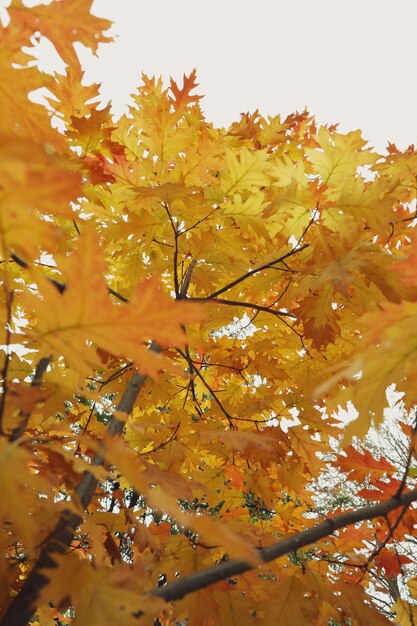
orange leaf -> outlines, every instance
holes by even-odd
[[[349,472],[349,479],[363,482],[370,473],[372,477],[380,477],[386,474],[390,474],[396,471],[396,468],[382,457],[378,460],[373,457],[368,450],[360,452],[351,445],[350,445],[343,451],[346,453],[346,457],[339,456],[338,459],[337,464],[343,472]]]

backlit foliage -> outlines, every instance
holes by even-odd
[[[144,75],[126,114],[116,121],[98,98],[98,85],[84,85],[74,41],[96,51],[111,23],[90,14],[91,0],[58,0],[29,9],[12,0],[0,45],[0,286],[2,399],[0,404],[1,548],[1,602],[5,625],[25,623],[91,625],[172,624],[185,619],[189,626],[367,624],[417,624],[415,562],[410,545],[417,523],[414,503],[341,529],[304,548],[262,565],[258,550],[322,522],[314,486],[329,466],[350,476],[358,501],[333,494],[333,514],[407,494],[415,481],[413,426],[402,424],[403,462],[393,462],[359,445],[371,426],[382,422],[389,384],[404,392],[404,413],[416,405],[417,289],[415,217],[417,182],[417,153],[412,146],[402,153],[391,143],[383,156],[368,147],[359,130],[342,135],[335,126],[319,127],[307,112],[265,118],[257,112],[243,115],[226,130],[204,120],[194,71],[179,84]],[[231,559],[245,560],[253,569],[167,603],[151,591]],[[66,65],[66,75],[40,73],[29,48],[42,36],[48,37]],[[338,407],[348,405],[358,416],[346,426],[337,416]],[[33,92],[42,87],[43,104],[34,103]]]

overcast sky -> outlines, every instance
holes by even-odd
[[[205,95],[202,106],[208,120],[224,127],[238,118],[240,113],[259,109],[263,115],[287,114],[307,107],[320,123],[339,123],[344,132],[360,128],[371,145],[382,151],[389,140],[402,148],[417,141],[417,0],[272,0],[209,0],[94,0],[93,13],[115,21],[111,32],[117,37],[113,44],[100,46],[98,59],[84,50],[80,51],[89,78],[102,83],[102,95],[113,100],[115,113],[122,112],[130,94],[140,83],[140,73],[162,75],[166,80],[171,74],[177,81],[196,66],[200,85],[198,92]],[[41,56],[46,69],[51,51],[44,47]],[[8,0],[0,0],[0,7],[5,4]]]
[[[259,109],[264,114],[287,113],[307,107],[322,124],[340,122],[343,131],[361,128],[372,145],[382,150],[388,140],[404,147],[417,140],[417,0],[257,0],[211,0],[207,2],[196,0],[94,0],[93,13],[114,20],[113,33],[117,35],[116,43],[101,47],[99,60],[88,60],[89,75],[102,83],[103,95],[113,98],[115,111],[119,112],[128,100],[128,95],[140,82],[140,72],[178,78],[196,66],[200,83],[199,92],[205,94],[202,104],[207,118],[218,125],[227,125],[243,112]]]

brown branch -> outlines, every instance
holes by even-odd
[[[35,371],[33,379],[31,383],[31,387],[40,387],[42,383],[43,376],[47,368],[51,361],[52,355],[48,357],[42,357],[39,361]],[[31,414],[30,412],[21,410],[19,413],[20,422],[18,426],[14,428],[9,436],[9,441],[12,442],[22,436],[26,428],[29,419]]]
[[[407,459],[401,483],[399,487],[396,495],[399,496],[403,491],[405,487],[409,472],[412,459],[414,452],[414,447],[416,443],[417,433],[417,412],[415,413],[412,429]]]
[[[59,293],[63,294],[67,288],[66,284],[48,276],[46,276],[47,280],[57,289]],[[30,265],[15,253],[11,254],[11,259],[17,264],[24,269],[29,269]],[[124,303],[126,303],[129,301],[125,297],[110,287],[107,286],[108,292]]]
[[[108,293],[114,296],[120,301],[124,303],[128,303],[128,299],[124,296],[110,287],[108,287]]]
[[[197,264],[197,260],[192,260],[187,270],[181,286],[181,288],[178,294],[177,299],[186,299],[186,295],[188,291],[192,275],[193,272]]]
[[[401,507],[407,507],[417,500],[417,487],[415,489],[381,502],[352,511],[342,513],[321,523],[309,529],[285,538],[265,548],[258,549],[264,564],[318,541],[334,533],[335,531],[366,520],[371,520],[381,516],[385,517],[388,513]],[[176,580],[162,587],[156,589],[151,593],[168,601],[178,600],[191,593],[220,581],[253,570],[254,566],[243,561],[229,560],[215,566]]]
[[[178,299],[179,293],[178,265],[178,238],[179,234],[175,225],[172,217],[167,203],[163,201],[162,205],[166,212],[174,235],[174,243],[173,264],[173,268],[174,288],[176,296]]]
[[[119,435],[123,432],[125,421],[119,419],[115,416],[120,412],[129,415],[131,412],[142,387],[147,377],[136,370],[132,376],[118,405],[116,411],[116,415],[113,414],[108,424],[105,436],[98,450],[91,461],[91,466],[100,466],[104,464],[104,459],[103,452],[105,439],[115,435]],[[87,471],[77,486],[75,491],[83,507],[86,509],[91,500],[98,482],[94,475]],[[148,349],[158,354],[161,350],[158,345],[153,342]]]
[[[188,232],[192,230],[211,217],[214,213],[220,209],[220,206],[216,206],[213,210],[209,212],[206,216],[200,219],[196,222],[187,228],[179,232],[180,235],[186,234]]]
[[[108,384],[115,379],[127,372],[132,366],[134,362],[129,362],[120,368],[115,372],[111,374],[108,378],[103,381],[89,377],[89,380],[98,384],[99,384],[99,392]],[[86,433],[94,413],[96,406],[95,400],[92,405],[87,419],[83,429],[82,434]],[[79,444],[77,447],[77,453],[79,450]]]
[[[217,396],[217,393],[213,390],[209,384],[202,375],[200,371],[194,364],[189,356],[185,353],[182,350],[178,349],[179,354],[186,360],[190,367],[200,379],[213,398],[228,421],[231,429],[236,430],[236,426],[233,421],[233,416],[229,414]]]
[[[352,568],[361,569],[366,569],[367,565],[364,563],[355,563],[351,561],[342,561],[335,558],[331,558],[318,554],[312,554],[311,557],[317,560],[325,562],[331,565],[335,565]]]
[[[148,451],[141,453],[138,454],[141,456],[146,456],[150,454],[152,454],[162,449],[168,445],[175,439],[180,426],[180,422],[178,422],[173,432],[168,439],[162,442],[152,449]]]
[[[385,538],[369,556],[363,569],[367,571],[370,565],[382,551],[386,547],[388,543],[394,536],[395,531],[406,513],[408,511],[409,505],[404,505],[393,525],[390,524],[387,515],[384,516],[388,528],[388,532]],[[414,444],[417,430],[417,415],[416,417],[413,426],[407,459],[401,483],[394,497],[399,499],[405,488],[414,448]],[[401,570],[401,563],[400,568]]]
[[[186,359],[189,367],[190,380],[187,386],[185,395],[183,403],[183,408],[184,410],[190,391],[191,391],[192,396],[196,409],[200,416],[204,415],[203,414],[203,410],[201,408],[200,403],[197,397],[195,389],[194,379],[192,375],[194,367],[195,367],[189,351],[188,346],[186,346],[184,354]]]
[[[114,380],[128,371],[133,365],[133,361],[129,361],[129,362],[119,368],[105,379],[103,380],[96,378],[92,377],[88,377],[88,380],[99,385],[99,392],[108,384]]]
[[[45,570],[56,568],[53,555],[65,553],[69,547],[82,520],[82,516],[66,508],[61,514],[56,526],[43,543],[39,557],[15,599],[11,603],[2,620],[0,626],[26,626],[36,608],[36,604],[42,590],[49,583],[49,578]],[[117,417],[118,413],[130,414],[147,377],[136,370],[133,374],[107,427],[105,436],[91,462],[91,466],[99,466],[104,464],[103,448],[105,439],[110,436],[122,434],[125,422]],[[86,471],[77,486],[75,492],[83,508],[87,508],[94,494],[98,481],[96,477],[90,472]],[[180,293],[185,298],[195,263],[190,265]],[[153,341],[148,349],[157,353],[162,349]]]
[[[76,530],[82,520],[82,516],[67,509],[62,512],[56,526],[44,542],[38,559],[16,598],[12,601],[1,622],[1,626],[25,626],[31,618],[36,607],[36,603],[41,591],[49,583],[49,578],[45,571],[56,567],[53,557],[57,554],[64,554],[74,538]],[[117,411],[130,414],[147,376],[135,371],[117,407]],[[87,508],[92,498],[98,482],[95,476],[87,470],[84,474],[75,491],[83,507]],[[106,437],[121,433],[124,426],[124,421],[119,420],[115,413],[109,422],[106,433]],[[102,452],[99,448],[92,461],[93,466],[102,465],[104,460]],[[152,343],[150,349],[156,352],[159,351],[159,347]]]
[[[244,376],[243,372],[248,368],[252,361],[252,359],[249,359],[248,363],[240,368],[232,365],[219,363],[211,363],[208,361],[203,360],[202,362],[191,359],[194,366],[200,365],[200,370],[205,369],[211,367],[224,368],[236,372],[242,379],[245,383],[249,384],[248,379]]]
[[[7,393],[7,387],[8,383],[7,379],[10,362],[10,345],[11,329],[12,307],[14,294],[13,290],[7,294],[6,303],[7,313],[6,328],[5,359],[1,374],[2,386],[2,394],[0,398],[0,434],[3,434],[3,419]]]
[[[372,552],[368,558],[364,569],[367,570],[372,562],[382,551],[393,537],[396,529],[400,523],[403,518],[409,507],[409,504],[405,504],[401,510],[393,526],[391,526],[388,519],[385,513],[384,517],[388,527],[389,531],[384,539],[376,549]],[[399,494],[395,496],[396,499],[400,498],[402,494]]]
[[[282,310],[275,310],[267,306],[259,305],[255,303],[216,298],[206,297],[207,298],[201,297],[190,297],[192,298],[187,298],[187,300],[199,302],[208,302],[217,303],[223,305],[235,306],[240,307],[247,308],[251,308],[255,310],[260,311],[266,312],[274,315],[278,317],[289,317],[295,320],[296,316],[292,314]]]
[[[208,299],[214,298],[223,293],[229,290],[238,284],[242,282],[251,276],[265,269],[271,268],[273,266],[277,263],[283,262],[286,259],[296,254],[309,247],[309,244],[305,244],[297,248],[295,248],[280,257],[251,270],[241,276],[233,281],[229,283],[222,288],[210,294],[207,298]]]
[[[47,279],[61,294],[65,292],[66,286],[66,285],[48,276],[47,275]],[[29,269],[29,264],[20,257],[14,253],[11,254],[11,259],[18,265],[24,269]]]

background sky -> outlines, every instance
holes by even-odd
[[[115,114],[123,112],[130,94],[140,83],[141,73],[161,75],[166,81],[171,74],[178,81],[196,66],[200,85],[197,93],[205,95],[202,106],[208,120],[223,127],[238,119],[241,112],[252,112],[258,108],[263,115],[287,114],[307,107],[320,123],[339,123],[343,132],[360,128],[365,138],[381,152],[390,140],[403,149],[417,140],[417,0],[259,0],[133,0],[93,0],[93,13],[115,21],[111,32],[116,38],[114,44],[100,45],[98,59],[80,45],[78,51],[87,70],[86,77],[102,84],[103,98],[113,100]],[[42,44],[39,49],[42,66],[49,70],[54,61],[52,48]],[[0,0],[0,7],[7,5],[10,0]],[[39,0],[24,0],[28,4],[37,4]]]
[[[130,92],[140,83],[141,72],[179,79],[196,66],[200,85],[198,92],[206,95],[201,105],[208,119],[221,127],[239,118],[239,113],[259,109],[262,114],[286,114],[307,107],[322,124],[340,122],[340,130],[347,131],[361,128],[366,139],[381,151],[390,140],[403,148],[417,140],[417,0],[266,0],[212,0],[205,2],[198,0],[94,0],[93,13],[114,20],[112,33],[118,36],[115,43],[101,46],[98,60],[84,54],[89,76],[102,83],[102,94],[113,99],[115,112],[121,112]]]

